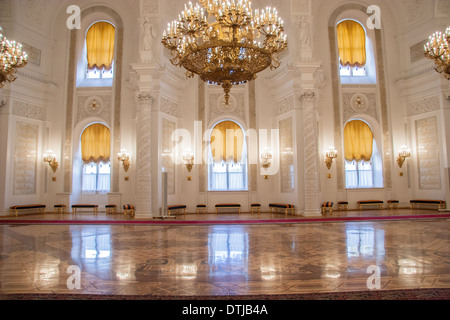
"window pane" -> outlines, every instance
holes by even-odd
[[[360,68],[356,67],[352,69],[352,75],[356,77],[362,77],[366,76],[366,72],[365,68]]]
[[[351,76],[351,68],[349,67],[344,67],[340,66],[340,76]]]
[[[88,79],[100,79],[101,77],[101,72],[96,69],[92,69],[94,70],[87,70],[86,77]]]

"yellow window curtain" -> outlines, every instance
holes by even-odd
[[[366,36],[365,31],[361,25],[355,21],[351,20],[346,20],[337,25],[337,32],[340,61],[341,66],[360,67],[365,66],[366,62]]]
[[[345,156],[346,161],[351,162],[355,160],[358,162],[363,161],[367,162],[371,161],[373,149],[373,133],[369,126],[363,121],[356,120],[348,123],[345,128],[344,132],[344,136]]]
[[[244,140],[244,135],[242,130],[238,124],[234,122],[230,121],[225,121],[216,125],[212,131],[211,136],[211,148],[212,154],[214,161],[219,163],[223,161],[227,162],[227,163],[231,162],[238,163],[242,161],[242,156]]]
[[[86,128],[81,137],[82,160],[86,165],[92,162],[97,163],[101,162],[106,163],[110,161],[111,143],[111,139],[110,130],[105,126],[101,124],[94,124]]]
[[[96,68],[99,70],[110,70],[112,67],[114,57],[115,35],[115,27],[111,24],[107,22],[98,22],[91,26],[87,33],[86,38],[87,53],[88,69],[92,70]]]

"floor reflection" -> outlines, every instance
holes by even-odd
[[[71,238],[72,242],[71,257],[75,265],[79,266],[83,271],[91,273],[98,273],[103,278],[111,276],[112,272],[112,251],[111,226],[94,227],[86,226],[71,226]]]
[[[217,227],[212,227],[208,235],[208,263],[210,267],[210,276],[213,277],[227,275],[248,275],[248,263],[249,253],[248,232],[244,228],[232,226],[224,227],[219,226]]]
[[[384,230],[375,229],[372,224],[348,224],[346,231],[347,255],[348,259],[356,258],[360,257],[367,258],[373,257],[374,258],[383,260],[385,256],[385,234]]]

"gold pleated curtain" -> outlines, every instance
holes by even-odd
[[[214,162],[219,163],[224,161],[228,163],[235,162],[233,163],[238,163],[242,161],[242,156],[244,141],[244,136],[243,132],[241,128],[237,123],[230,121],[225,121],[216,125],[212,131],[211,136],[211,149]]]
[[[370,162],[372,157],[373,149],[373,133],[369,126],[363,121],[356,120],[348,123],[344,130],[344,138],[345,160],[351,162],[355,160],[358,162],[364,161],[366,162]]]
[[[86,38],[88,69],[91,70],[95,69],[102,70],[110,70],[112,67],[114,57],[115,35],[115,27],[111,24],[107,22],[98,22],[91,26],[87,33]]]
[[[110,161],[111,151],[111,136],[109,128],[101,124],[93,124],[86,128],[81,137],[81,141],[82,159],[85,164],[94,163],[107,163]]]
[[[337,32],[338,42],[340,61],[341,66],[346,67],[346,66],[362,68],[366,63],[366,36],[365,31],[361,25],[355,21],[351,20],[345,20],[337,25]]]

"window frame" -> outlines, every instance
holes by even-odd
[[[215,123],[210,130],[209,141],[211,141],[211,135],[215,127],[219,124],[223,122],[230,121],[235,123],[239,126],[242,131],[243,135],[243,142],[242,159],[239,163],[242,167],[242,174],[244,189],[230,189],[230,166],[235,165],[235,162],[227,163],[224,161],[220,163],[215,163],[213,159],[212,152],[210,143],[208,146],[208,184],[208,192],[249,192],[248,165],[248,160],[247,147],[246,136],[245,131],[242,126],[238,121],[230,119],[225,119]],[[216,173],[213,172],[213,168],[215,164],[222,165],[226,165],[226,171],[227,189],[214,189],[212,185],[213,180],[212,175]]]
[[[111,190],[111,162],[106,163],[109,167],[109,189],[107,190],[99,190],[99,176],[101,175],[100,171],[100,167],[101,165],[105,165],[105,163],[99,162],[101,163],[96,163],[92,162],[88,164],[84,163],[82,164],[81,183],[81,192],[84,194],[106,194],[110,192]],[[84,169],[88,166],[94,166],[96,167],[95,180],[95,190],[88,190],[84,189],[84,182],[85,176],[93,176],[93,174],[86,174]]]

